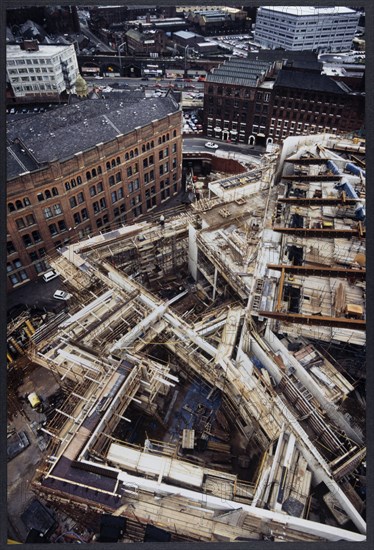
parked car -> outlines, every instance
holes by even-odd
[[[70,294],[64,291],[60,290],[56,290],[54,294],[53,293],[53,298],[60,300],[68,300],[71,296]]]
[[[218,145],[212,142],[206,142],[205,145],[205,147],[212,149],[218,149]]]
[[[52,270],[50,270],[43,274],[43,279],[45,282],[49,282],[49,281],[58,277],[59,275],[56,271]]]

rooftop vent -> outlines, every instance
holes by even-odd
[[[24,40],[20,47],[21,47],[21,49],[29,52],[34,51],[39,51],[39,45],[37,40]]]

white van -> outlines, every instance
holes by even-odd
[[[45,273],[44,273],[42,277],[45,282],[48,282],[53,279],[59,276],[60,275],[53,270],[50,270]]]

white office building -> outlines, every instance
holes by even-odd
[[[7,80],[10,84],[15,97],[44,97],[59,96],[62,92],[75,93],[75,84],[79,71],[74,45],[63,46],[55,45],[40,45],[35,41],[25,41],[23,48],[19,45],[7,45],[6,64]]]
[[[270,49],[279,48],[290,50],[311,50],[321,52],[334,52],[349,51],[356,31],[360,14],[354,10],[346,7],[337,7],[283,6],[265,6],[258,8],[254,38],[255,42],[259,45]]]

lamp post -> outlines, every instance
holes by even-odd
[[[122,68],[121,57],[120,50],[122,46],[126,45],[126,42],[124,42],[120,44],[117,49],[118,49],[119,62],[120,68],[120,75],[121,77]]]

